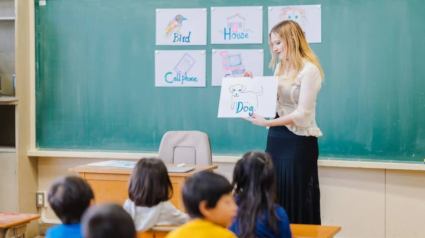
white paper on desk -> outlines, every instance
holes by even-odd
[[[117,167],[130,168],[134,168],[137,162],[124,161],[113,160],[109,161],[108,161],[93,163],[87,165],[93,166],[97,166],[112,167]]]
[[[278,82],[278,78],[275,76],[270,76],[266,77],[255,77],[251,79],[246,77],[230,78],[223,78],[222,82],[218,116],[220,118],[234,118],[249,117],[254,111],[254,113],[264,117],[274,117],[276,112],[276,106]]]

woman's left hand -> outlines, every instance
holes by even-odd
[[[252,116],[250,117],[246,117],[242,118],[244,119],[251,122],[256,125],[264,127],[267,127],[268,120],[267,120],[263,117],[259,115],[252,113]]]

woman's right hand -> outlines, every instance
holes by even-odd
[[[248,77],[253,78],[253,76],[252,72],[248,71],[246,71],[243,75],[244,77]]]

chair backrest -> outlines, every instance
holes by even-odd
[[[158,157],[164,161],[164,163],[175,164],[186,163],[184,164],[207,165],[212,165],[212,158],[210,145],[209,138],[206,133],[198,131],[170,131],[165,133],[162,139],[158,153]]]

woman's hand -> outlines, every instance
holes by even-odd
[[[253,78],[253,76],[252,72],[248,71],[246,71],[243,75],[243,77],[248,77]]]
[[[247,117],[242,118],[244,119],[251,122],[256,125],[264,127],[267,127],[269,122],[269,120],[267,120],[263,117],[259,115],[252,113],[252,116],[247,118]]]

